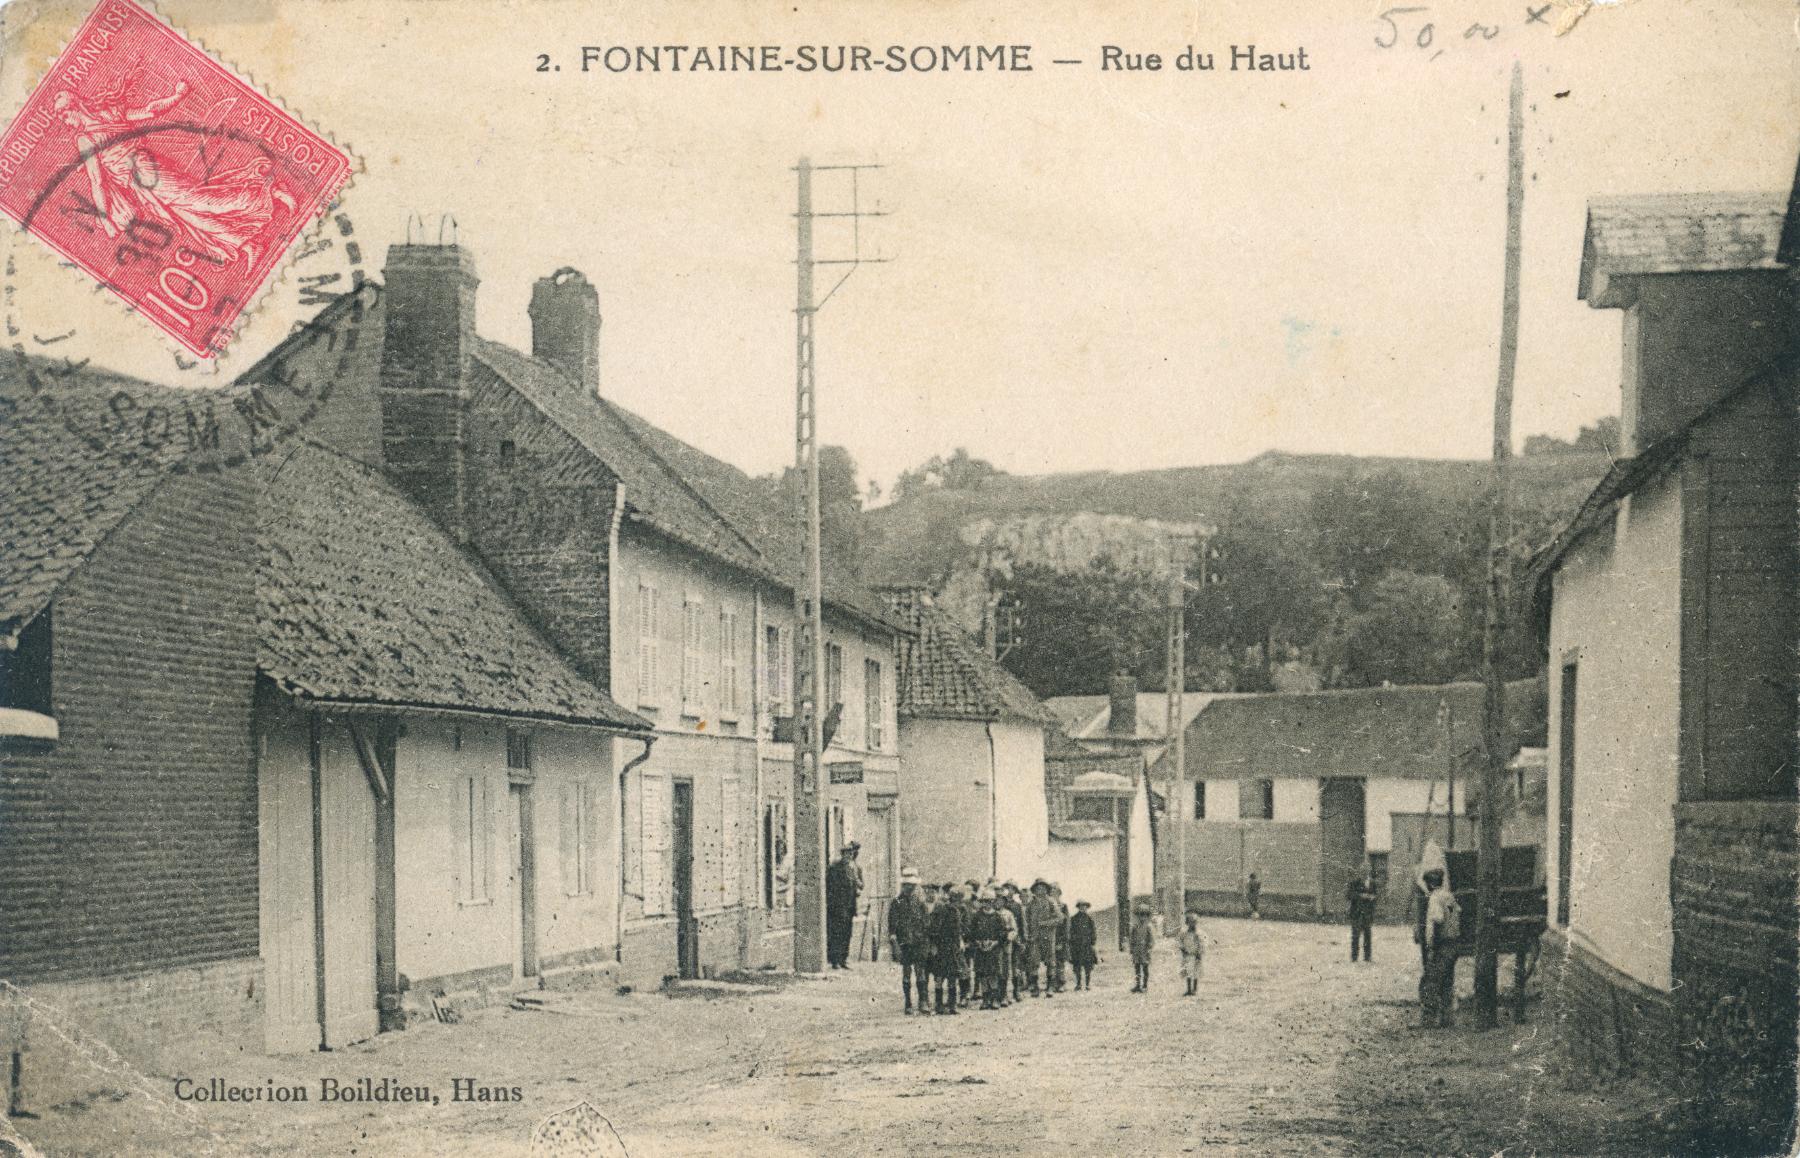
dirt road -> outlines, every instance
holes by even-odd
[[[1096,989],[953,1018],[901,1016],[897,968],[883,961],[817,979],[769,978],[766,984],[698,987],[681,995],[547,994],[543,1010],[492,1009],[460,1025],[425,1025],[336,1053],[284,1058],[189,1056],[171,1073],[131,1076],[95,1069],[83,1095],[40,1106],[42,1118],[18,1124],[47,1153],[522,1154],[535,1122],[583,1099],[611,1120],[630,1154],[1078,1154],[1653,1153],[1665,1149],[1655,1093],[1627,1086],[1575,1086],[1555,1072],[1541,1024],[1484,1033],[1410,1031],[1417,959],[1403,929],[1377,929],[1375,965],[1351,965],[1341,929],[1300,924],[1218,920],[1206,924],[1214,940],[1200,997],[1182,998],[1172,944],[1162,946],[1151,992],[1131,995],[1129,961],[1110,953],[1096,974]],[[302,1085],[312,1097],[306,1104],[198,1104],[174,1099],[173,1079],[217,1076],[250,1086]],[[319,1102],[322,1077],[349,1088],[362,1078],[431,1089],[438,1104]],[[488,1090],[520,1091],[521,1101],[452,1101],[456,1077]]]

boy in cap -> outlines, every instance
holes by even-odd
[[[1061,919],[1060,908],[1050,893],[1050,884],[1039,877],[1031,886],[1031,897],[1025,906],[1026,926],[1026,969],[1029,975],[1029,987],[1033,996],[1053,996],[1057,928]],[[1039,975],[1040,965],[1043,973],[1041,992]]]
[[[1017,935],[1009,946],[1004,981],[1010,988],[1012,1002],[1022,1000],[1025,974],[1025,952],[1024,934],[1026,927],[1025,908],[1021,898],[1021,891],[1015,882],[1009,881],[1002,888],[1000,895],[1002,906],[1011,914]]]
[[[1134,918],[1130,931],[1130,949],[1135,971],[1135,983],[1131,992],[1140,993],[1147,991],[1155,939],[1155,930],[1152,921],[1152,906],[1147,902],[1138,902],[1134,909]]]
[[[905,1015],[913,1013],[915,989],[920,1013],[925,1011],[929,983],[926,967],[929,945],[926,905],[919,895],[919,874],[909,866],[901,871],[900,892],[890,903],[887,914],[887,924],[892,959],[901,964]]]
[[[1190,909],[1185,916],[1185,926],[1179,942],[1182,959],[1182,975],[1186,984],[1184,996],[1193,996],[1197,994],[1197,986],[1202,974],[1204,951],[1204,936],[1198,928],[1199,912]]]
[[[1091,989],[1091,975],[1093,966],[1097,963],[1097,927],[1089,911],[1090,903],[1083,900],[1077,902],[1075,914],[1069,918],[1069,959],[1074,971],[1075,990]]]
[[[934,977],[934,1012],[940,1014],[956,1014],[964,955],[964,922],[960,891],[954,884],[946,884],[944,888],[946,899],[932,910],[928,922],[928,932]]]
[[[982,1010],[998,1009],[1002,995],[1000,970],[1002,966],[1006,927],[997,905],[997,899],[992,891],[982,890],[980,906],[968,937],[975,951],[977,983],[982,995]]]

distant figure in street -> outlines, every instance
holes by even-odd
[[[915,989],[920,1013],[925,1013],[929,988],[927,965],[930,945],[928,926],[929,913],[919,891],[919,874],[908,866],[902,870],[899,893],[888,906],[887,921],[892,959],[900,963],[905,1014],[913,1013]]]
[[[1182,975],[1186,984],[1184,996],[1195,996],[1202,973],[1204,950],[1204,938],[1198,929],[1199,913],[1190,909],[1185,916],[1185,926],[1179,941],[1182,963]]]
[[[1360,947],[1362,959],[1365,963],[1372,962],[1372,927],[1375,915],[1377,893],[1371,870],[1366,865],[1361,875],[1350,880],[1346,892],[1351,935],[1351,961],[1357,962]]]
[[[1029,990],[1033,996],[1052,997],[1054,980],[1057,930],[1061,920],[1060,907],[1051,895],[1049,883],[1040,877],[1031,885],[1031,896],[1025,907],[1026,929],[1025,967],[1029,978]],[[1042,971],[1042,986],[1040,990],[1040,966]]]
[[[977,986],[981,994],[983,1011],[998,1009],[1001,998],[1003,951],[1006,935],[1006,929],[994,892],[984,889],[980,899],[980,905],[968,936],[974,950]]]
[[[830,966],[836,969],[848,969],[851,937],[863,883],[862,873],[857,863],[860,845],[853,841],[844,846],[841,857],[829,866],[826,876],[827,959]]]
[[[964,919],[961,890],[953,884],[945,884],[943,901],[930,913],[928,931],[934,979],[934,1014],[956,1014],[964,960]]]
[[[1134,918],[1130,932],[1130,949],[1135,971],[1135,983],[1131,992],[1140,993],[1147,991],[1155,939],[1155,929],[1151,919],[1152,911],[1149,902],[1139,902],[1134,911]]]
[[[1077,901],[1076,911],[1069,921],[1069,958],[1074,972],[1075,990],[1091,989],[1091,976],[1093,967],[1097,964],[1097,927],[1089,911],[1091,907],[1089,901]]]
[[[1446,871],[1432,867],[1424,873],[1422,879],[1428,890],[1425,924],[1426,963],[1421,975],[1420,997],[1423,1028],[1449,1028],[1453,1021],[1454,989],[1456,951],[1455,942],[1460,934],[1460,907],[1448,885]]]
[[[1249,873],[1244,890],[1250,918],[1255,919],[1260,919],[1260,897],[1262,889],[1262,883],[1258,873],[1254,870]]]
[[[1069,960],[1069,928],[1071,917],[1069,906],[1063,898],[1061,889],[1055,882],[1051,882],[1051,895],[1058,905],[1060,916],[1057,932],[1054,991],[1061,992],[1065,990]]]

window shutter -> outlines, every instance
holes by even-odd
[[[460,777],[447,784],[449,828],[453,852],[452,861],[452,878],[456,899],[469,899],[472,894],[472,882],[468,878],[471,804],[470,795],[473,781],[467,777]]]
[[[666,911],[668,826],[666,780],[661,774],[645,774],[642,779],[640,803],[641,808],[643,901],[645,915],[658,915]]]
[[[483,775],[476,778],[479,788],[479,808],[477,817],[478,847],[480,856],[479,875],[481,887],[478,899],[487,900],[493,898],[494,844],[492,837],[495,823],[491,790],[490,777]]]
[[[580,829],[578,845],[579,858],[577,869],[584,895],[595,893],[597,875],[595,861],[597,846],[595,828],[597,785],[591,778],[580,783],[577,789]]]
[[[573,895],[582,891],[578,867],[579,850],[577,837],[576,796],[577,786],[573,784],[563,784],[559,796],[560,838],[560,870],[563,893]]]
[[[721,777],[722,904],[728,908],[739,903],[741,893],[740,835],[741,831],[740,802],[740,776],[732,774]]]
[[[656,704],[658,628],[658,605],[656,588],[648,584],[640,584],[638,614],[638,702],[646,706]]]

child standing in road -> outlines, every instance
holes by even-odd
[[[1134,918],[1130,933],[1130,948],[1137,979],[1131,992],[1140,993],[1147,991],[1155,937],[1155,930],[1151,920],[1152,912],[1148,902],[1141,902],[1134,908]]]
[[[1180,949],[1182,957],[1182,974],[1186,984],[1184,996],[1196,996],[1198,982],[1202,974],[1205,938],[1198,928],[1199,913],[1191,910],[1186,913],[1184,930],[1180,937]]]
[[[1089,911],[1091,907],[1089,901],[1077,901],[1076,912],[1069,920],[1069,958],[1074,971],[1075,989],[1091,989],[1091,972],[1097,961],[1097,927]]]

